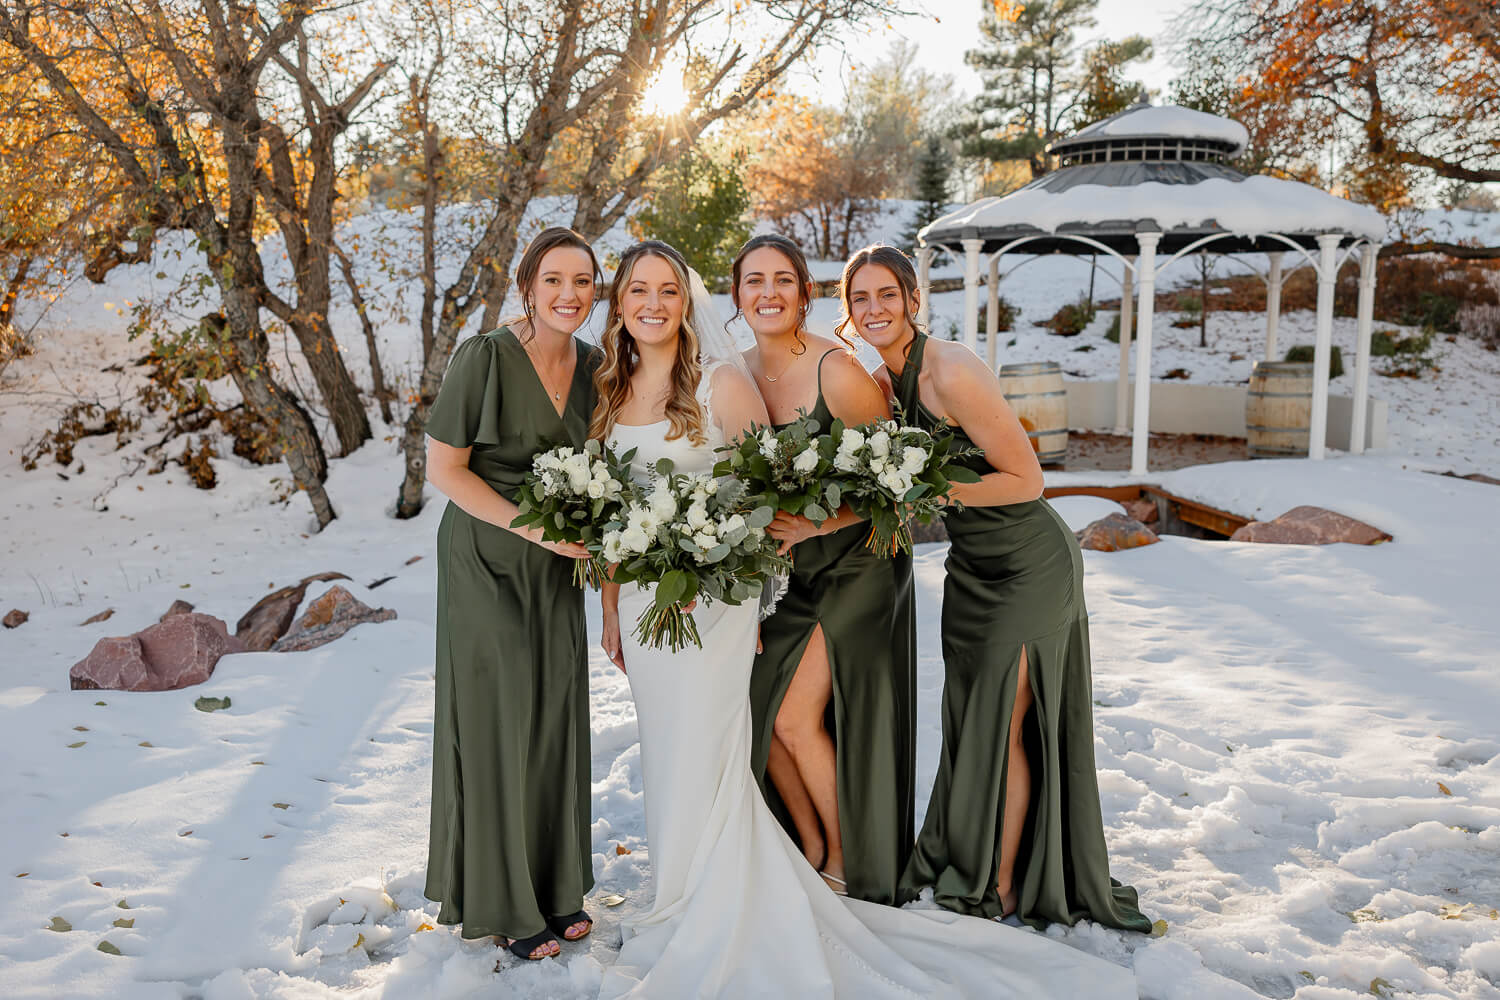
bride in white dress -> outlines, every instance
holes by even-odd
[[[751,724],[748,687],[756,640],[758,605],[699,604],[694,613],[703,644],[674,653],[640,646],[631,635],[631,625],[653,596],[650,588],[605,586],[603,647],[627,675],[637,710],[654,903],[648,913],[624,926],[620,959],[603,975],[600,998],[728,998],[835,997],[1134,998],[1137,991],[1129,971],[1027,930],[939,910],[898,909],[834,895],[783,831],[761,797],[750,768]],[[763,402],[680,254],[665,244],[649,241],[627,249],[619,265],[603,340],[605,358],[596,377],[600,401],[590,433],[619,450],[637,448],[633,473],[644,480],[660,457],[671,458],[679,472],[705,472],[715,463],[715,448],[768,417]]]

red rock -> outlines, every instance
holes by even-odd
[[[175,690],[205,681],[211,676],[219,659],[225,654],[243,651],[243,646],[236,638],[229,636],[224,622],[209,615],[190,612],[174,615],[131,636],[100,639],[89,655],[69,669],[72,689],[107,689],[141,691]]]
[[[159,618],[159,622],[164,622],[171,617],[192,612],[195,606],[192,603],[179,599],[174,601],[165,613]]]
[[[271,647],[273,651],[286,652],[311,649],[336,639],[358,624],[396,619],[396,611],[389,609],[373,609],[354,598],[345,588],[335,585],[313,602],[291,630]]]
[[[261,599],[237,622],[235,635],[252,651],[268,650],[289,628],[309,584],[313,582],[350,578],[342,573],[326,572],[306,577],[298,584],[281,588]]]
[[[111,607],[88,618],[79,624],[84,625],[97,623],[109,619],[114,613],[114,609]]]
[[[9,629],[14,629],[29,620],[29,613],[18,609],[12,609],[0,620],[0,624]]]
[[[1077,533],[1081,547],[1101,551],[1117,551],[1154,544],[1160,539],[1153,531],[1137,520],[1122,513],[1114,513],[1093,522]]]
[[[1131,518],[1142,524],[1151,524],[1157,521],[1159,514],[1157,502],[1153,498],[1143,496],[1137,499],[1123,502],[1126,514]]]
[[[1344,542],[1355,544],[1371,545],[1391,540],[1391,535],[1367,524],[1325,509],[1313,506],[1300,506],[1269,522],[1252,522],[1236,530],[1229,540],[1234,541],[1316,545]]]

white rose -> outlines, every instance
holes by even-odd
[[[841,451],[834,457],[834,465],[837,470],[844,472],[851,472],[857,469],[859,463],[857,458],[851,454]]]
[[[796,471],[804,474],[812,471],[818,466],[819,456],[817,450],[814,446],[810,445],[793,459],[793,467]]]
[[[694,536],[693,540],[698,546],[706,551],[713,548],[718,544],[718,538],[706,529]]]
[[[606,489],[604,483],[597,480],[591,480],[587,485],[587,490],[588,496],[592,499],[602,499],[605,495]]]
[[[686,513],[686,522],[695,530],[703,528],[709,521],[708,513],[705,506],[699,503],[694,503],[688,509]]]
[[[675,517],[678,511],[677,499],[664,483],[656,487],[649,496],[648,501],[651,510],[656,516],[659,521],[668,521]]]
[[[887,431],[882,429],[870,436],[869,443],[873,455],[883,458],[889,454],[890,448],[890,436]]]
[[[636,554],[644,554],[650,546],[650,537],[641,527],[629,526],[620,534],[620,545],[626,551]]]
[[[709,496],[713,496],[717,494],[719,488],[719,484],[718,480],[712,477],[707,477],[703,485],[703,489]]]
[[[901,466],[903,472],[914,474],[921,471],[927,462],[928,454],[925,450],[919,447],[907,446],[903,452]]]
[[[839,451],[846,454],[854,452],[865,444],[865,438],[861,431],[846,427],[840,440]]]
[[[608,466],[603,461],[597,461],[593,463],[592,474],[592,478],[597,481],[606,482],[610,480],[610,474]]]
[[[606,561],[614,563],[621,561],[622,551],[621,531],[610,531],[605,534],[603,541],[603,554]]]
[[[876,458],[871,460],[869,467],[871,472],[878,476],[886,470],[887,466],[887,461],[883,458]]]

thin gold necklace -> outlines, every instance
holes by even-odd
[[[792,363],[806,351],[799,352],[794,349],[790,352],[790,358],[776,376],[765,374],[762,376],[767,382],[774,383],[778,381],[780,377],[784,376],[789,369]]]
[[[533,367],[545,391],[549,393],[554,401],[561,401],[561,389],[554,390],[543,372],[544,365],[539,357],[530,350],[529,345],[525,349],[533,362]]]

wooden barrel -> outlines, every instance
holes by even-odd
[[[1063,385],[1061,365],[1056,362],[1005,364],[999,370],[1000,383],[1006,399],[1027,432],[1041,465],[1062,465],[1066,459],[1068,432],[1066,390]]]
[[[1314,365],[1308,363],[1275,361],[1258,361],[1253,367],[1246,403],[1246,419],[1248,454],[1252,458],[1304,457],[1308,454]]]

